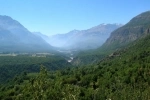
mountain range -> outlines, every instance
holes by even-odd
[[[125,25],[112,32],[110,36],[104,44],[100,48],[93,50],[85,51],[84,56],[82,51],[79,58],[74,58],[77,62],[81,61],[78,67],[71,67],[63,68],[63,70],[55,70],[57,71],[48,70],[42,65],[39,73],[36,73],[32,70],[36,70],[40,67],[35,66],[35,62],[39,64],[39,62],[44,62],[47,67],[47,65],[51,67],[53,65],[58,64],[58,68],[61,67],[62,62],[66,65],[63,59],[59,59],[60,57],[53,58],[49,60],[44,59],[36,57],[37,60],[29,60],[32,58],[26,59],[22,58],[23,62],[22,62],[26,70],[30,72],[30,73],[23,72],[22,74],[16,75],[13,79],[8,81],[5,83],[0,84],[0,99],[5,100],[16,100],[24,98],[28,100],[33,99],[40,100],[38,99],[49,100],[57,100],[62,99],[71,100],[75,99],[76,100],[133,100],[149,100],[150,96],[150,50],[150,11],[141,14],[137,16],[132,19]],[[12,62],[7,59],[2,59],[5,60],[1,62],[2,67],[1,67],[1,80],[5,80],[13,76],[15,72],[25,71],[24,68],[20,67],[20,63],[18,64],[18,68],[16,62],[20,61],[20,58],[16,58],[14,65],[12,67]],[[10,62],[10,66],[4,61]],[[93,63],[93,60],[97,60],[97,62]],[[30,67],[29,63],[33,63]],[[101,55],[101,58],[97,57]],[[81,63],[83,63],[83,67]],[[92,65],[85,65],[90,64]]]
[[[52,45],[53,46],[66,49],[76,50],[80,50],[95,49],[97,48],[105,50],[114,50],[136,40],[141,37],[146,36],[149,30],[150,12],[150,11],[141,14],[137,16],[132,19],[126,24],[123,27],[122,24],[101,24],[99,25],[86,30],[74,30],[69,32],[65,34],[57,34],[50,37],[49,37],[38,32],[31,32],[22,25],[17,21],[8,16],[0,16],[0,52],[4,52],[11,51],[13,52],[18,51],[26,52],[27,51],[35,51],[39,52],[40,51],[44,52],[45,51],[49,51],[53,49]]]
[[[94,49],[100,47],[106,40],[110,35],[111,32],[116,29],[122,26],[121,24],[101,24],[99,25],[86,30],[74,30],[69,32],[65,34],[57,34],[53,36],[49,37],[39,32],[31,32],[22,25],[17,21],[8,16],[0,16],[0,52],[46,52],[50,51],[55,48],[51,46],[53,46],[65,49],[71,49],[81,50]]]
[[[32,33],[28,30],[22,25],[17,21],[8,16],[0,16],[0,52],[18,52],[16,51],[23,52],[33,52],[31,51],[37,52],[41,52],[48,51],[52,49],[52,46],[51,46],[44,40],[40,37],[35,35],[35,34]]]
[[[110,35],[111,32],[118,28],[122,26],[122,24],[101,24],[99,25],[86,30],[73,30],[65,34],[57,34],[50,37],[49,36],[49,40],[48,41],[47,37],[43,37],[45,40],[53,46],[59,47],[67,49],[85,50],[90,49],[94,49],[100,47],[106,40]]]
[[[129,45],[133,43],[133,42],[138,40],[146,36],[150,33],[150,11],[149,11],[142,13],[138,15],[131,19],[128,23],[121,27],[113,31],[110,36],[102,46],[97,49],[92,51],[82,52],[77,55],[74,59],[72,63],[75,65],[79,65],[84,64],[82,65],[88,64],[92,64],[103,59],[103,58],[119,49],[125,48]]]

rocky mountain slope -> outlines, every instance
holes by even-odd
[[[110,48],[109,47],[115,48],[119,48],[117,47],[122,46],[132,42],[139,38],[144,36],[148,34],[150,32],[148,32],[150,28],[150,11],[149,11],[142,13],[131,19],[127,24],[122,27],[117,29],[118,30],[113,31],[110,36],[104,44],[104,47]]]

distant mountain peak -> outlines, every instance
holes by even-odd
[[[101,23],[103,24],[99,24],[102,25],[107,25],[107,23]]]
[[[7,29],[11,29],[20,28],[24,28],[24,29],[26,28],[17,21],[8,16],[4,15],[2,15],[4,16],[0,15],[0,27]]]
[[[80,31],[81,30],[77,30],[75,29],[69,32],[67,33],[76,33]]]
[[[100,24],[89,29],[87,30],[91,30],[98,31],[99,30],[100,31],[104,30],[102,31],[106,30],[105,31],[108,29],[112,29],[113,31],[113,27],[115,30],[115,27],[119,27],[118,28],[122,26],[122,24],[107,24],[101,23],[103,24]],[[103,31],[103,33],[104,33],[104,32]],[[108,33],[109,33],[109,32],[108,31]]]
[[[4,15],[0,15],[0,19],[7,20],[5,19],[9,19],[13,20],[10,16]]]
[[[86,30],[76,30],[76,29],[69,32],[65,34],[58,34],[53,36],[48,40],[50,40],[49,43],[54,46],[66,48],[73,49],[93,49],[98,47],[102,45],[109,36],[112,31],[120,27],[120,26],[113,24],[105,24],[103,23],[99,25]]]
[[[50,50],[51,46],[47,43],[42,38],[37,36],[33,34],[17,21],[8,16],[3,15],[5,16],[0,15],[0,52],[9,51],[9,52],[20,51],[25,51],[23,52],[29,51],[27,52],[34,51],[39,51]]]

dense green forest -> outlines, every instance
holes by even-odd
[[[0,98],[6,100],[23,100],[21,99],[30,100],[50,100],[48,99],[55,100],[104,100],[108,99],[117,100],[146,100],[150,99],[150,60],[149,62],[150,56],[150,37],[149,35],[140,39],[139,39],[126,47],[126,48],[118,50],[106,57],[98,63],[94,65],[78,67],[69,68],[69,67],[61,70],[53,71],[49,71],[42,65],[39,73],[23,73],[20,75],[15,77],[13,80],[6,84],[0,86]]]
[[[149,100],[150,98],[150,35],[150,31],[149,18],[150,12],[146,12],[134,18],[126,25],[115,31],[102,47],[96,50],[81,52],[75,55],[76,57],[72,63],[68,63],[66,59],[70,57],[68,53],[66,57],[64,54],[49,56],[42,57],[20,56],[6,56],[0,57],[0,100]],[[78,66],[72,66],[71,64],[76,65]],[[115,37],[119,35],[121,37]]]
[[[0,83],[6,82],[10,79],[11,79],[15,76],[20,74],[24,72],[28,73],[31,72],[39,72],[40,66],[41,64],[45,66],[48,70],[56,70],[61,69],[63,68],[73,66],[65,60],[64,57],[60,56],[50,55],[52,56],[38,57],[34,57],[27,55],[23,56],[23,55],[20,56],[0,56]]]

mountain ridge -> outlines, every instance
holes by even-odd
[[[102,45],[109,36],[112,31],[120,27],[121,26],[123,25],[121,24],[100,24],[100,25],[93,27],[89,29],[83,30],[73,30],[65,34],[57,34],[53,36],[50,37],[50,39],[49,43],[53,46],[61,47],[69,49],[77,49],[82,50],[82,49],[84,50],[89,49],[93,49],[97,48]]]
[[[110,45],[116,45],[116,47],[119,47],[119,45],[125,45],[136,40],[137,39],[145,35],[147,35],[148,32],[147,32],[150,27],[150,11],[146,11],[148,12],[144,12],[138,15],[131,19],[128,23],[123,26],[112,32],[110,36],[104,44],[103,46],[108,47],[108,49]]]
[[[20,52],[40,51],[47,51],[51,50],[52,46],[51,46],[47,43],[42,38],[37,36],[33,34],[20,23],[17,21],[8,16],[1,16],[0,14],[0,43],[1,49],[0,51],[3,52],[7,51],[9,52],[22,51]]]
[[[131,19],[128,23],[121,27],[113,31],[110,36],[103,45],[99,48],[93,51],[82,52],[77,55],[74,59],[72,63],[75,65],[77,65],[84,64],[82,65],[88,64],[92,64],[102,59],[108,55],[122,48],[124,48],[131,43],[150,34],[150,11],[145,12],[138,15]]]

